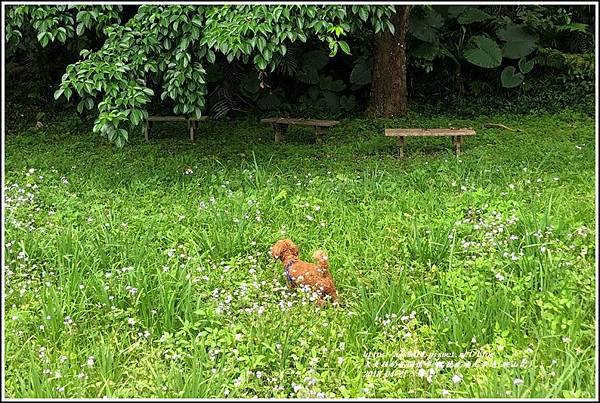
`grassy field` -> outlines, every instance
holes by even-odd
[[[90,133],[91,122],[63,113],[40,129],[21,127],[6,135],[5,180],[5,376],[7,397],[591,397],[595,395],[595,212],[594,119],[566,111],[555,115],[482,116],[472,119],[412,115],[391,121],[352,118],[331,129],[320,147],[309,128],[292,127],[285,143],[274,145],[270,127],[247,120],[202,123],[195,145],[188,142],[185,125],[157,124],[147,144],[140,134],[121,150]],[[268,256],[270,244],[283,237],[294,239],[306,261],[318,247],[327,250],[343,307],[316,308],[309,295],[287,290],[281,264]],[[405,161],[395,159],[395,140],[382,136],[385,125],[407,127],[474,127],[479,135],[466,139],[465,152],[458,158],[451,153],[450,138],[408,138]],[[502,123],[523,132],[481,128],[487,122]]]

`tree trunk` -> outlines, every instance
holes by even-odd
[[[374,64],[371,91],[367,114],[372,117],[390,117],[404,115],[407,110],[406,50],[406,35],[410,5],[399,5],[394,7],[396,11],[391,17],[391,21],[396,29],[393,35],[388,31],[378,34],[375,40]]]

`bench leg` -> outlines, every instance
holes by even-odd
[[[315,130],[316,138],[318,144],[321,144],[323,140],[323,134],[324,134],[326,129],[323,127],[319,126],[315,126]]]
[[[462,137],[463,136],[452,136],[453,146],[454,150],[456,155],[459,155],[461,151]]]
[[[283,139],[288,127],[286,124],[282,124],[274,123],[273,126],[275,135],[274,139],[275,143],[280,143]]]
[[[397,136],[398,154],[398,158],[403,159],[404,157],[404,153],[405,137],[403,136],[399,136],[398,138]]]
[[[195,126],[195,121],[188,121],[188,124],[190,132],[190,138],[191,142],[194,142]]]
[[[149,125],[150,125],[149,121],[146,121],[144,125],[144,132],[145,140],[148,141],[149,139]]]

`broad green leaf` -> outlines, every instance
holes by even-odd
[[[449,18],[453,19],[457,18],[460,15],[466,10],[467,6],[460,5],[456,6],[452,5],[454,6],[449,6],[447,11],[448,15]]]
[[[463,55],[469,62],[480,67],[489,68],[494,68],[500,66],[502,61],[502,53],[500,48],[494,40],[490,38],[482,36],[475,36],[471,38],[469,46],[464,50]]]
[[[493,18],[492,16],[485,12],[474,6],[469,6],[459,15],[458,20],[459,23],[465,25],[473,23],[487,20]]]
[[[505,42],[502,47],[502,55],[508,58],[519,59],[528,55],[536,49],[538,38],[537,34],[532,33],[528,31],[525,25],[509,23],[505,27],[498,30],[497,33],[498,37]]]
[[[516,70],[514,66],[508,66],[501,72],[501,80],[503,87],[508,88],[512,88],[517,86],[522,83],[524,78],[523,74],[519,73],[515,73]]]
[[[525,57],[524,57],[520,59],[519,60],[518,65],[521,72],[525,74],[530,72],[532,70],[535,63],[535,57],[528,61],[527,62]]]
[[[329,61],[329,57],[328,57],[327,53],[322,50],[314,50],[304,53],[303,58],[303,68],[306,70],[317,70],[317,71],[326,66]]]
[[[438,39],[438,31],[443,25],[443,19],[440,14],[432,10],[426,10],[421,13],[411,13],[409,19],[408,30],[412,35],[421,40],[428,42],[436,42]]]
[[[357,85],[365,85],[371,82],[372,79],[371,74],[371,69],[370,67],[364,58],[360,58],[355,64],[351,72],[350,77],[350,82]]]
[[[440,47],[438,43],[433,43],[417,40],[409,47],[410,55],[430,61],[441,55]]]

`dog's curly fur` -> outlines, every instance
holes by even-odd
[[[298,259],[299,251],[298,247],[289,239],[284,239],[276,242],[271,248],[271,253],[274,258],[278,259],[283,263],[284,267],[288,266],[289,279],[288,284],[291,288],[304,285],[308,286],[314,292],[318,295],[317,305],[323,305],[326,298],[330,298],[335,304],[339,303],[336,288],[333,281],[333,278],[329,270],[329,264],[327,255],[322,250],[318,250],[312,255],[317,264],[308,263]]]

